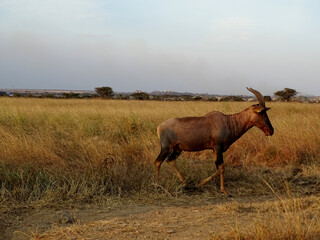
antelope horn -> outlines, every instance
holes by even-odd
[[[263,107],[264,109],[265,107],[265,102],[264,98],[260,92],[251,88],[248,88],[247,86],[247,90],[251,92],[255,95],[259,102],[259,105]]]

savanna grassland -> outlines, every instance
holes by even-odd
[[[251,129],[224,154],[226,167],[225,180],[226,188],[235,198],[227,199],[219,194],[218,179],[193,192],[184,189],[170,167],[164,164],[161,169],[159,187],[154,184],[154,161],[160,151],[156,130],[157,125],[168,118],[187,116],[202,116],[213,109],[228,114],[236,113],[251,105],[246,102],[178,102],[62,99],[0,98],[0,236],[16,239],[121,239],[125,237],[131,239],[179,239],[183,238],[228,239],[317,239],[320,233],[320,105],[295,103],[266,103],[271,109],[268,114],[275,130],[273,137],[267,137],[257,128]],[[190,186],[194,186],[215,170],[212,151],[184,153],[176,161]]]

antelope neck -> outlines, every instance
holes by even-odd
[[[238,113],[230,115],[227,115],[228,119],[228,124],[236,139],[237,139],[241,136],[251,128],[253,127],[253,124],[250,119],[251,117],[251,112],[250,108],[248,108]]]

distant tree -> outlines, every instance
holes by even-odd
[[[9,95],[5,92],[1,91],[0,94],[0,96],[7,96]]]
[[[181,99],[184,99],[182,100],[187,101],[194,100],[191,95],[181,95]]]
[[[14,92],[13,95],[15,97],[22,97],[24,96],[20,93]]]
[[[157,101],[163,100],[162,96],[158,95],[152,95],[154,101],[155,100],[159,100]]]
[[[210,97],[206,100],[209,101],[218,101],[218,98],[214,97]]]
[[[75,93],[72,92],[68,93],[63,93],[63,97],[66,98],[80,98],[80,94],[79,93]]]
[[[125,100],[129,99],[129,95],[123,94],[121,94],[116,97],[118,98],[116,99]]]
[[[79,96],[82,98],[87,99],[91,99],[98,96],[97,94],[83,94]]]
[[[267,102],[271,102],[272,100],[273,99],[269,96],[264,96],[264,100]]]
[[[281,90],[274,93],[275,96],[279,97],[281,101],[290,101],[294,96],[298,94],[298,93],[295,89],[285,88],[283,89],[285,90]]]
[[[149,99],[149,94],[142,92],[135,92],[137,93],[133,93],[131,96],[138,100],[145,100]]]
[[[104,98],[109,98],[113,97],[114,93],[111,87],[98,87],[96,88],[95,89],[96,93],[100,96]]]
[[[202,100],[202,97],[201,96],[196,96],[192,98],[196,101],[198,101]]]
[[[46,98],[54,98],[54,95],[52,94],[46,93],[42,95],[41,96],[41,97]]]

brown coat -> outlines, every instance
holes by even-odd
[[[215,149],[217,145],[222,147],[223,151],[225,151],[248,130],[255,125],[262,128],[266,135],[270,135],[273,133],[273,129],[267,115],[254,112],[260,105],[254,105],[238,113],[231,115],[226,115],[220,112],[214,111],[210,112],[204,116],[200,117],[193,117],[175,118],[169,119],[160,124],[157,129],[157,132],[161,142],[161,147],[178,148],[183,151],[199,151],[207,149]],[[256,115],[261,114],[259,121],[257,121],[257,117]],[[260,123],[261,120],[265,123]]]

